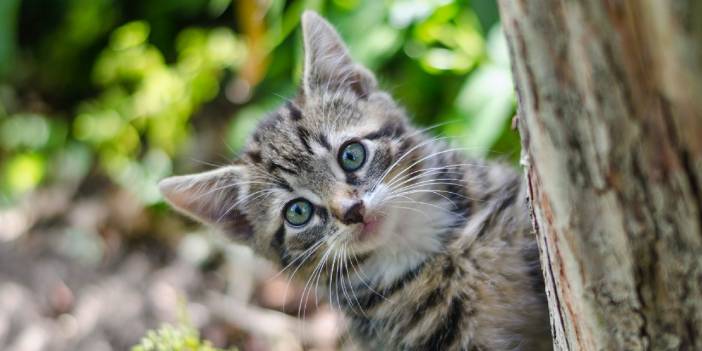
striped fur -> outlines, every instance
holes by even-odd
[[[551,347],[536,244],[531,233],[523,181],[516,171],[503,165],[466,159],[461,152],[409,125],[404,112],[389,95],[377,88],[374,76],[351,60],[344,45],[332,27],[317,15],[308,12],[302,17],[305,46],[305,71],[299,95],[262,120],[239,159],[231,166],[201,174],[168,178],[160,184],[165,197],[177,209],[197,219],[221,229],[236,242],[251,246],[256,252],[279,264],[284,272],[303,282],[306,292],[315,289],[326,295],[330,303],[347,314],[354,339],[370,350],[547,350]],[[313,205],[314,215],[308,224],[295,228],[283,220],[284,205],[295,198],[305,198]],[[343,171],[338,160],[339,148],[349,141],[360,142],[367,151],[367,161],[356,172]],[[363,223],[343,222],[340,213],[350,202],[364,204]]]

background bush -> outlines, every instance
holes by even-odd
[[[203,167],[197,161],[221,163],[234,156],[257,120],[287,97],[293,95],[302,67],[299,17],[304,8],[314,8],[335,24],[350,47],[354,57],[378,73],[382,86],[393,92],[420,126],[448,122],[434,131],[454,136],[474,154],[516,158],[518,154],[517,136],[508,129],[514,106],[506,51],[494,3],[489,0],[414,0],[380,1],[340,0],[327,1],[135,0],[4,0],[0,6],[0,123],[0,202],[7,204],[44,183],[83,178],[90,174],[101,174],[138,195],[147,206],[161,202],[154,182],[174,172]],[[197,143],[204,133],[215,133],[213,145]]]

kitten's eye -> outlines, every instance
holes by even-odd
[[[341,147],[338,157],[339,163],[343,170],[350,172],[355,171],[361,168],[365,161],[366,155],[366,151],[364,146],[359,142],[354,141],[352,142],[348,142]]]
[[[290,224],[294,226],[302,226],[309,222],[312,217],[313,211],[313,207],[311,203],[307,200],[302,198],[298,198],[289,202],[284,209],[284,217],[286,221]]]

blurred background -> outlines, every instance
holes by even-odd
[[[510,127],[515,108],[507,51],[494,0],[290,0],[0,0],[0,349],[9,351],[56,350],[128,350],[146,336],[138,350],[153,350],[159,343],[172,342],[166,349],[185,350],[213,347],[244,350],[352,350],[355,346],[344,336],[344,321],[314,296],[301,303],[301,285],[276,274],[276,268],[168,209],[157,191],[156,182],[167,175],[206,170],[234,159],[259,118],[294,94],[303,67],[299,20],[303,9],[316,9],[336,26],[356,59],[377,73],[381,86],[392,92],[419,126],[443,124],[432,132],[451,136],[471,154],[515,162],[519,155],[518,135]]]

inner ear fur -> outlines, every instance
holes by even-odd
[[[348,89],[352,91],[361,98],[365,98],[377,88],[376,80],[372,73],[361,65],[354,62],[350,56],[345,44],[337,32],[328,22],[313,11],[305,11],[302,17],[302,25],[305,56],[302,89],[304,94],[311,94],[318,90],[325,90]]]
[[[178,211],[196,220],[223,230],[229,235],[239,240],[248,240],[253,234],[253,229],[243,210],[241,198],[245,198],[241,187],[244,171],[243,166],[227,166],[210,171],[194,174],[170,177],[162,180],[158,185],[166,201]]]

